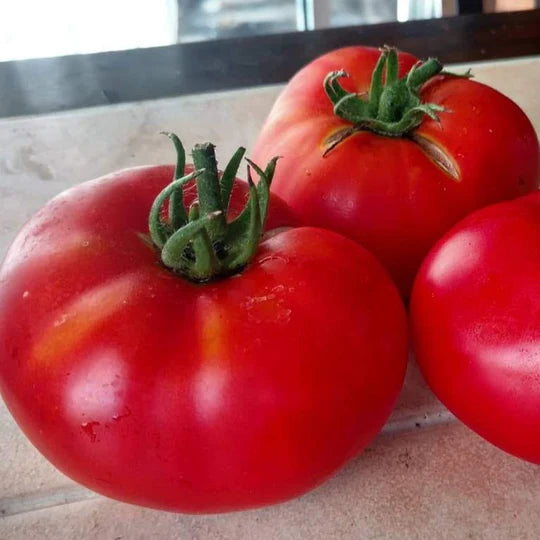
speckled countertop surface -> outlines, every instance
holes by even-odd
[[[297,500],[261,510],[214,516],[184,516],[144,509],[113,501],[87,491],[56,471],[24,437],[0,402],[0,539],[54,538],[58,540],[77,538],[102,539],[183,538],[187,539],[408,538],[537,538],[540,525],[540,468],[499,452],[456,421],[432,395],[411,363],[400,402],[382,433],[366,451],[326,484]],[[187,147],[200,140],[214,140],[219,158],[228,156],[241,144],[252,143],[280,88],[275,86],[200,96],[190,96],[87,109],[52,115],[0,120],[0,253],[4,252],[17,230],[45,201],[70,186],[116,169],[142,164],[172,162],[171,147],[157,132],[166,129],[180,133]],[[514,99],[524,109],[540,132],[540,58],[472,65],[478,80],[488,83]]]

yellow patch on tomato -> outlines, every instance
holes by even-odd
[[[223,395],[229,380],[228,360],[229,360],[227,319],[219,302],[207,296],[202,296],[197,303],[197,312],[199,335],[200,364],[198,372],[194,379],[193,392],[194,405],[202,421],[209,421],[220,414],[223,401]]]
[[[48,366],[63,358],[103,325],[112,316],[127,305],[133,282],[133,275],[127,275],[100,285],[87,291],[56,312],[34,345],[31,356],[31,363],[35,366]]]
[[[221,363],[223,357],[227,350],[227,338],[226,319],[222,309],[218,302],[207,296],[204,296],[199,299],[197,307],[197,315],[198,319],[200,356],[207,363]]]

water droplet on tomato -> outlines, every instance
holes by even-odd
[[[53,326],[56,327],[57,327],[65,323],[67,319],[67,314],[62,314],[58,319],[54,321]]]
[[[262,264],[271,261],[280,261],[284,263],[288,263],[288,260],[284,257],[277,255],[272,254],[259,259],[259,264]]]
[[[112,416],[112,418],[114,421],[118,421],[131,415],[131,410],[128,408],[130,407],[125,407],[125,411],[124,412],[120,414],[116,414]]]
[[[246,301],[242,304],[242,307],[246,308],[247,310],[251,309],[258,304],[269,301],[276,299],[276,295],[271,293],[267,295],[258,296],[254,297],[248,297]]]
[[[278,312],[276,319],[279,322],[284,323],[288,323],[290,320],[290,318],[292,311],[291,309],[285,309]]]
[[[29,291],[27,290],[23,292],[22,296],[23,298],[27,298],[29,295]]]
[[[100,425],[100,423],[96,421],[93,421],[89,422],[85,422],[81,424],[81,428],[86,435],[90,438],[90,442],[95,442],[97,437],[95,432],[95,428]]]

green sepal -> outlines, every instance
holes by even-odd
[[[274,175],[277,162],[280,157],[276,156],[270,160],[264,171],[259,166],[249,159],[245,159],[249,164],[257,173],[259,177],[259,181],[257,184],[257,192],[261,218],[262,220],[262,227],[264,228],[268,212],[270,197],[270,188]],[[248,179],[250,173],[248,168]]]
[[[225,265],[232,272],[244,266],[252,257],[256,252],[262,232],[262,222],[259,203],[258,191],[251,178],[251,175],[248,168],[248,174],[249,194],[248,201],[243,211],[236,219],[229,224],[226,240],[226,244],[228,247],[228,255],[225,261]]]
[[[204,170],[197,170],[179,179],[175,180],[160,192],[154,201],[151,208],[149,216],[149,230],[152,240],[157,247],[161,249],[174,231],[170,223],[163,222],[161,215],[162,208],[164,203],[171,195],[177,191],[182,191],[184,185],[191,181],[204,172]]]
[[[245,154],[246,150],[244,147],[240,147],[231,158],[223,172],[220,183],[221,191],[221,199],[223,207],[228,210],[230,198],[233,186],[241,161]]]
[[[183,225],[187,222],[187,215],[184,207],[183,194],[183,190],[176,190],[170,195],[169,202],[169,219],[170,225],[174,231],[175,230]],[[174,174],[174,181],[184,176],[186,158],[184,148],[180,140],[176,134],[168,132],[160,132],[170,138],[174,145],[176,150],[177,158]]]

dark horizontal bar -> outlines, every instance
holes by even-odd
[[[521,12],[475,15],[401,23],[392,23],[240,38],[125,51],[6,62],[0,63],[0,117],[35,114],[92,106],[285,82],[302,66],[317,56],[334,48],[356,44],[379,46],[383,44],[395,45],[421,57],[434,56],[447,63],[506,58],[540,54],[540,9]]]

